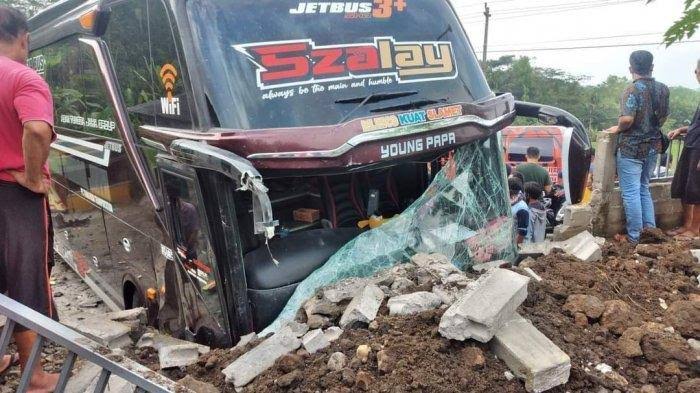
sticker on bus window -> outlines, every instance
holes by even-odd
[[[161,105],[161,110],[162,114],[167,115],[177,116],[181,115],[179,98],[173,96],[176,82],[178,76],[178,72],[175,66],[172,64],[167,63],[162,66],[160,72],[161,81],[165,90],[166,97],[160,97]]]
[[[342,15],[347,19],[366,19],[373,18],[384,19],[391,18],[394,13],[400,13],[407,9],[407,0],[373,0],[375,1],[353,2],[299,2],[296,8],[289,8],[289,14],[294,15],[322,15],[326,14],[337,15]]]
[[[399,83],[414,83],[457,78],[458,73],[451,41],[414,41],[408,42],[398,41],[391,37],[375,37],[373,42],[319,46],[311,39],[254,43],[232,46],[239,52],[245,55],[255,67],[259,90],[287,89],[268,92],[263,98],[288,98],[296,95],[315,94],[328,91],[341,90]]]

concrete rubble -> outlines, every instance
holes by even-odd
[[[278,332],[238,358],[222,371],[228,382],[240,390],[284,356],[297,356],[301,353],[313,354],[326,351],[349,329],[367,326],[370,332],[379,327],[375,319],[385,299],[389,316],[413,315],[442,307],[447,308],[440,321],[438,331],[445,338],[459,340],[473,339],[485,343],[489,342],[509,367],[514,375],[524,380],[528,391],[540,392],[566,382],[570,368],[569,358],[531,324],[520,317],[515,311],[527,297],[527,286],[530,278],[499,266],[508,265],[507,261],[496,261],[476,280],[470,278],[454,266],[445,256],[437,254],[416,254],[407,263],[388,269],[368,278],[344,280],[321,290],[305,303],[297,321],[285,323]],[[326,364],[329,370],[340,372],[358,384],[355,373],[350,377],[347,367],[354,362],[368,364],[371,358],[382,364],[384,373],[388,373],[391,356],[380,347],[362,344],[358,346],[351,360],[342,352],[329,353]],[[276,380],[276,384],[291,382],[296,371],[284,369],[285,375]],[[530,268],[526,273],[538,282],[542,279]],[[300,348],[296,355],[286,355]]]
[[[527,285],[530,279],[509,270],[496,268],[490,270],[473,283],[468,291],[451,306],[447,310],[442,316],[439,327],[439,332],[443,337],[462,341],[471,338],[484,343],[488,342],[493,336],[511,317],[517,308],[527,298]]]
[[[179,339],[154,331],[148,331],[142,335],[136,345],[137,348],[154,348],[158,353],[160,368],[163,369],[178,367],[184,367],[196,363],[200,356],[209,352],[210,348],[206,346]]]
[[[387,303],[390,315],[411,315],[437,308],[442,302],[439,296],[430,292],[416,292],[409,294],[396,296],[389,299]]]
[[[102,345],[111,349],[122,348],[134,345],[130,336],[132,328],[125,324],[108,320],[109,319],[101,318],[92,318],[80,321],[68,321],[66,325]]]
[[[373,284],[368,284],[351,300],[344,312],[340,320],[340,327],[344,329],[352,326],[358,323],[369,323],[374,320],[384,299],[385,295],[380,288]]]
[[[490,344],[492,349],[497,356],[506,363],[512,372],[519,378],[525,380],[526,391],[538,393],[566,383],[569,379],[571,364],[569,356],[560,349],[528,321],[515,313],[510,320],[497,332]]]
[[[553,250],[558,249],[585,262],[595,262],[602,259],[602,244],[604,244],[604,239],[595,238],[589,231],[584,231],[566,240],[553,242],[547,241],[540,243],[528,243],[519,245],[521,255],[528,256],[549,255]]]
[[[320,350],[324,349],[330,346],[330,342],[327,337],[321,329],[316,329],[310,331],[304,335],[301,339],[303,347],[311,354],[315,353]]]
[[[227,382],[232,384],[237,388],[245,386],[261,373],[274,365],[275,361],[284,355],[299,348],[302,342],[290,328],[284,327],[271,337],[265,340],[250,351],[242,355],[222,371],[226,378]]]

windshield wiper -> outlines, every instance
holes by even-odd
[[[336,100],[335,103],[343,104],[348,103],[359,103],[364,104],[378,102],[391,99],[404,97],[418,94],[418,91],[404,91],[400,92],[375,93],[362,97],[356,97]]]
[[[429,105],[443,103],[447,102],[447,99],[443,99],[435,100],[426,99],[424,100],[418,100],[403,104],[373,109],[370,112],[374,113],[396,111],[403,110],[418,109]]]

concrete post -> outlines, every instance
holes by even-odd
[[[616,165],[617,135],[603,131],[598,134],[593,174],[592,195],[590,205],[592,209],[593,217],[592,224],[594,235],[606,235],[607,219],[610,206],[612,192],[615,187]]]

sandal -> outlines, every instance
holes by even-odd
[[[19,356],[18,354],[12,354],[14,355],[10,355],[10,360],[8,364],[4,369],[0,370],[0,375],[4,375],[11,367],[19,365],[20,361]]]

